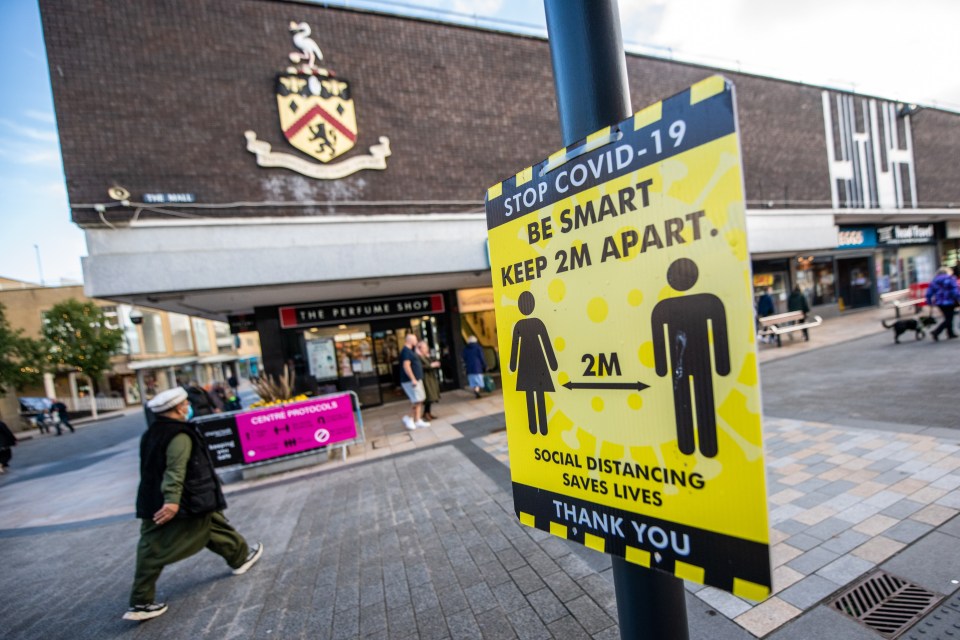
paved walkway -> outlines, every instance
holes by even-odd
[[[132,573],[136,528],[131,508],[136,482],[135,438],[82,469],[0,485],[0,590],[5,600],[5,637],[408,638],[619,637],[609,558],[517,523],[513,511],[499,393],[476,401],[466,392],[452,392],[435,409],[442,417],[429,429],[406,432],[398,420],[404,405],[389,405],[364,412],[367,442],[352,448],[347,462],[333,460],[318,467],[229,485],[230,515],[241,532],[264,539],[267,550],[262,564],[242,578],[232,578],[216,557],[208,553],[169,568],[160,581],[160,596],[171,602],[170,614],[138,627],[119,621]],[[768,417],[765,425],[776,594],[761,605],[713,589],[687,583],[691,638],[717,640],[750,638],[864,640],[882,637],[822,604],[827,598],[877,566],[945,597],[956,592],[960,578],[960,432],[913,433]],[[884,331],[878,321],[892,312],[873,310],[828,320],[811,334],[811,341],[760,346],[761,363],[800,355],[816,348]],[[939,637],[931,617],[924,638]]]

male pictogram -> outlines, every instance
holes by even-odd
[[[555,391],[550,371],[557,371],[558,365],[545,325],[539,318],[523,318],[515,324],[512,339],[510,366],[510,372],[517,372],[517,391],[525,391],[527,397],[528,419],[530,431],[534,435],[539,430],[542,435],[547,435],[547,423],[545,403],[545,393]],[[522,292],[518,299],[518,307],[522,314],[529,317],[535,307],[535,298],[531,292]]]
[[[661,377],[666,376],[671,367],[678,445],[681,452],[689,455],[695,451],[694,430],[694,412],[696,417],[697,438],[700,451],[705,457],[715,457],[718,451],[711,356],[710,334],[712,328],[713,354],[717,374],[724,376],[730,373],[730,362],[724,304],[717,296],[705,292],[663,300],[655,306],[651,317],[656,373]],[[698,268],[692,260],[682,257],[671,264],[667,272],[667,283],[678,292],[690,290],[698,281]]]

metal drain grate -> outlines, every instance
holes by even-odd
[[[893,575],[879,571],[870,575],[837,597],[831,604],[834,609],[847,615],[887,638],[894,638],[907,629],[924,614],[929,611],[941,600],[941,596]]]

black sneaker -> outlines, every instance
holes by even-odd
[[[130,608],[122,617],[124,620],[143,621],[158,617],[167,611],[168,607],[165,603],[150,603],[148,604],[136,605]]]
[[[263,552],[263,544],[259,542],[249,550],[246,560],[241,566],[233,570],[233,575],[241,575],[247,572],[260,558]]]

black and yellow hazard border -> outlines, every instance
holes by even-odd
[[[670,573],[682,579],[719,588],[744,598],[759,601],[769,597],[771,569],[767,545],[722,535],[701,529],[643,516],[519,484],[513,483],[515,511],[521,523],[578,543],[599,552],[619,556],[637,565]]]
[[[616,124],[596,132],[488,189],[486,208],[511,470],[519,521],[605,553],[760,601],[771,594],[768,521],[750,258],[746,240],[746,206],[733,84],[715,75]]]
[[[491,229],[538,209],[540,202],[554,200],[592,188],[602,181],[631,173],[732,133],[736,130],[733,117],[732,87],[723,76],[713,76],[670,98],[653,104],[618,125],[604,128],[552,154],[546,161],[524,169],[508,179],[489,188],[486,195],[487,226]],[[666,134],[660,140],[661,154],[650,153],[621,170],[608,173],[602,180],[589,175],[584,182],[571,187],[570,193],[558,193],[550,172],[573,158],[586,156],[591,151],[617,139],[639,138],[648,133],[648,129],[660,122],[677,120],[687,122],[689,127],[680,145],[673,145]],[[518,209],[509,208],[508,201],[522,193],[528,193],[531,188],[538,194],[538,203],[528,206],[520,199]]]

